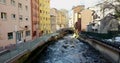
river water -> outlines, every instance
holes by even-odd
[[[70,35],[63,38],[64,39],[59,40],[53,44],[52,44],[45,49],[39,56],[35,63],[112,63],[110,62],[106,59],[97,51],[93,48],[87,44],[82,42],[77,39],[72,37],[72,35]]]

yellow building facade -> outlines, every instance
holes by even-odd
[[[39,30],[45,34],[51,33],[51,29],[50,16],[50,0],[39,0],[39,21],[40,19],[39,26]]]

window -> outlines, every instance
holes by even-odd
[[[6,1],[7,0],[0,0],[0,3],[4,3],[5,5]]]
[[[27,20],[25,21],[28,21],[28,17],[24,18]]]
[[[18,8],[21,9],[22,9],[22,4],[20,3],[18,3]]]
[[[15,7],[15,1],[13,0],[11,0],[11,5],[14,5]]]
[[[26,36],[30,36],[30,31],[26,31]]]
[[[16,19],[16,15],[15,14],[11,14],[11,18],[14,19]]]
[[[20,16],[19,14],[19,20],[22,20],[23,19],[21,14]]]
[[[5,12],[1,12],[1,19],[4,19],[2,20],[7,19],[7,14]]]
[[[28,9],[28,6],[26,4],[25,8],[27,12]]]
[[[42,18],[45,19],[45,17]]]
[[[49,0],[48,3],[50,2]]]
[[[9,32],[11,33],[8,33],[8,39],[13,39],[13,32]]]
[[[40,13],[42,13],[42,10],[40,10]]]

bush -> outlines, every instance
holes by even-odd
[[[95,38],[104,39],[110,39],[114,36],[116,35],[110,33],[104,34],[100,33],[88,32],[81,32],[81,34],[84,34],[86,36],[91,36]]]

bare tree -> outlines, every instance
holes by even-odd
[[[116,0],[112,2],[106,1],[104,1],[101,6],[101,10],[103,14],[103,17],[106,17],[104,16],[105,12],[105,9],[114,9],[115,11],[115,16],[116,18],[120,17],[120,0]]]

